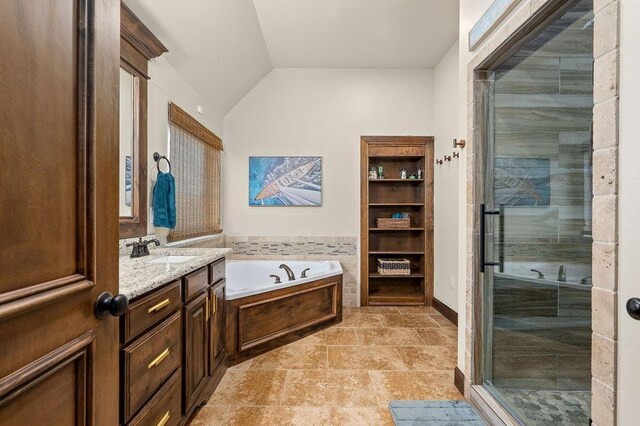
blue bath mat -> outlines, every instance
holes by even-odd
[[[389,405],[394,422],[396,426],[485,426],[485,423],[474,409],[466,401],[392,401]]]

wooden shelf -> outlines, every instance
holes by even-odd
[[[368,231],[375,232],[395,231],[398,232],[418,232],[423,231],[426,229],[422,227],[400,228],[383,228],[371,227]]]
[[[399,207],[406,206],[423,206],[426,204],[424,203],[408,203],[397,202],[393,203],[369,203],[369,206],[374,207],[378,206],[382,207],[389,206],[393,207],[394,206],[401,206]]]
[[[388,179],[384,178],[386,179],[369,179],[369,182],[372,183],[391,182],[395,183],[402,182],[402,183],[407,182],[417,183],[424,182],[424,179]]]
[[[382,275],[377,272],[370,272],[369,274],[369,278],[374,279],[420,279],[425,277],[424,273],[414,272],[409,275],[396,275],[392,276],[386,275]]]
[[[433,236],[431,232],[433,218],[434,137],[399,137],[363,136],[361,142],[361,305],[430,305],[433,297]],[[405,258],[411,261],[411,274],[402,276],[381,275],[377,271],[377,258]],[[408,228],[378,228],[376,218],[390,218],[395,212],[408,212],[411,220]],[[370,167],[382,167],[388,179],[368,179]],[[423,171],[422,179],[399,179],[403,169],[409,174],[416,174],[419,168]]]
[[[369,254],[374,255],[422,255],[425,253],[422,251],[369,251]]]
[[[369,294],[369,303],[372,305],[424,305],[424,295],[418,291],[413,292],[399,293],[378,292]]]

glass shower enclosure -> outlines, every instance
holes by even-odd
[[[485,141],[486,145],[484,180],[483,243],[485,267],[483,277],[483,377],[485,387],[517,418],[525,425],[589,425],[591,370],[591,263],[593,63],[593,0],[575,1],[554,20],[549,22],[491,73],[483,89]]]

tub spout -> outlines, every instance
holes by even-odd
[[[285,264],[281,264],[279,267],[280,269],[284,269],[286,271],[288,278],[289,281],[291,281],[295,280],[295,276],[291,268]]]

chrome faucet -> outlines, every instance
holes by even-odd
[[[557,281],[562,282],[566,282],[566,270],[564,265],[561,265],[559,268]]]
[[[531,269],[532,272],[536,272],[538,275],[537,279],[543,279],[545,278],[543,273],[540,271],[536,269]]]
[[[281,264],[279,267],[280,269],[284,269],[286,271],[288,278],[289,281],[291,281],[295,280],[295,276],[291,268],[285,264]]]

